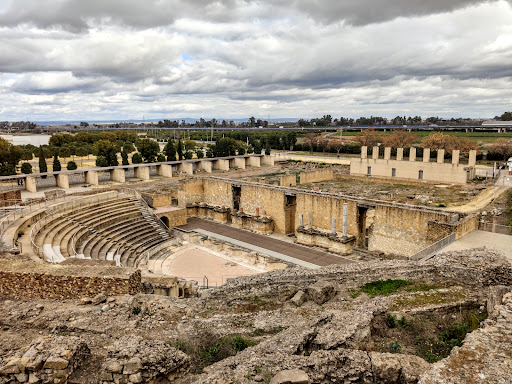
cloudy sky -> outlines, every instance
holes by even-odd
[[[352,117],[376,115],[391,117],[398,115],[492,117],[512,108],[512,0],[143,0],[0,0],[0,120],[117,120],[163,118],[245,118],[252,115],[263,118],[299,117],[308,118],[327,114]]]

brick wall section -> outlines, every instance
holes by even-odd
[[[136,294],[141,291],[141,275],[140,270],[132,270],[130,274],[126,276],[126,269],[119,269],[117,273],[109,275],[108,271],[103,266],[102,271],[94,274],[66,274],[67,267],[30,263],[18,263],[10,267],[4,262],[0,262],[0,297],[7,297],[53,299],[76,299],[84,297],[92,297],[102,292],[106,292],[110,295]],[[37,272],[39,266],[44,266],[43,271]],[[31,272],[27,269],[37,270]]]
[[[21,191],[19,190],[8,190],[10,191],[6,191],[0,192],[0,206],[3,206],[1,207],[12,205],[14,202],[11,200],[21,200]]]
[[[333,172],[332,168],[325,168],[323,169],[316,170],[314,171],[304,172],[300,174],[300,184],[307,184],[311,183],[325,181],[334,179],[333,178]]]

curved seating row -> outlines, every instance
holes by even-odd
[[[86,203],[82,205],[66,207],[42,218],[32,230],[31,238],[45,260],[52,262],[61,262],[71,257],[113,261],[117,256],[122,265],[137,267],[146,263],[149,259],[167,252],[171,239],[170,235],[159,222],[158,218],[148,211],[145,205],[133,196],[121,194],[101,201]]]

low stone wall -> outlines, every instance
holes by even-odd
[[[456,238],[457,240],[461,238],[465,235],[479,228],[480,216],[479,214],[468,216],[458,220],[454,220],[453,222],[441,222],[434,220],[428,221],[427,240],[434,242],[439,241],[454,232],[456,232]]]
[[[177,200],[177,193],[152,193],[142,192],[141,194],[144,199],[151,207],[155,208],[160,207],[169,206],[173,205],[173,197],[176,202]]]
[[[273,232],[273,221],[271,217],[267,216],[260,216],[250,215],[243,212],[235,212],[231,214],[231,220],[234,227],[246,229],[261,233],[269,234]]]
[[[15,200],[21,200],[21,191],[19,190],[10,190],[6,191],[0,192],[0,206],[3,207],[13,205],[15,202]]]
[[[300,184],[307,184],[311,183],[325,181],[334,179],[333,178],[333,172],[332,168],[323,168],[325,169],[321,169],[313,171],[304,172],[300,174]]]
[[[168,226],[170,228],[186,224],[187,209],[183,208],[177,208],[176,206],[176,209],[169,210],[161,212],[155,211],[156,215],[160,218],[165,217],[169,220]]]
[[[76,299],[86,297],[93,297],[102,292],[106,292],[110,295],[136,294],[141,291],[141,271],[131,269],[127,275],[127,269],[111,267],[86,268],[82,266],[78,267],[70,267],[59,265],[43,264],[37,263],[0,261],[0,297],[54,299]]]
[[[356,240],[355,236],[344,237],[337,234],[334,234],[312,228],[298,227],[296,231],[297,238],[297,242],[301,244],[313,246],[317,246],[328,249],[330,251],[347,255],[351,253],[353,248],[356,244]]]
[[[280,176],[280,181],[279,185],[287,187],[296,186],[296,175],[294,174],[292,175],[286,175]]]
[[[0,382],[19,383],[67,383],[67,379],[73,372],[90,353],[88,346],[79,338],[75,336],[47,336],[39,339],[28,348],[7,361],[4,366],[0,367]]]

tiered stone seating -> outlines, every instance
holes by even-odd
[[[145,205],[135,197],[113,193],[107,193],[100,201],[88,200],[78,201],[74,204],[62,204],[62,207],[56,207],[55,212],[45,216],[37,223],[35,233],[31,234],[33,241],[42,251],[43,258],[51,262],[61,262],[70,257],[104,260],[114,260],[118,254],[122,265],[137,266],[148,259],[169,251],[167,247],[170,243],[171,236],[159,222],[158,218],[148,211]]]

